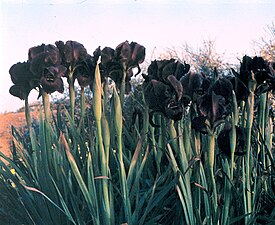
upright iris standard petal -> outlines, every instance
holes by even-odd
[[[138,68],[137,74],[139,74],[141,70],[139,64],[143,62],[145,58],[145,48],[141,45],[135,42],[130,42],[126,41],[121,43],[114,49],[110,47],[106,47],[102,49],[101,54],[101,61],[100,66],[101,74],[105,77],[109,77],[115,82],[117,87],[120,87],[125,76],[125,84],[126,90],[130,90],[131,83],[130,85],[131,76],[133,76],[133,73],[132,69],[136,67]],[[126,78],[125,75],[125,70],[126,72]]]
[[[43,56],[43,63],[46,64],[54,64],[56,65],[61,63],[61,59],[59,51],[57,47],[53,45],[49,44],[49,45],[42,44],[42,45],[30,48],[28,53],[29,59],[30,62],[37,57],[42,54]]]
[[[72,64],[72,65],[80,61],[85,61],[88,55],[87,51],[84,46],[80,43],[75,41],[71,41],[71,39],[69,42],[68,40],[64,46],[64,55],[66,63]]]
[[[188,73],[190,69],[190,65],[185,63],[184,64],[179,61],[178,61],[174,59],[170,59],[169,61],[163,61],[164,65],[162,67],[161,72],[162,76],[164,79],[170,75],[173,75],[179,80],[186,74]]]
[[[108,66],[113,60],[114,58],[115,50],[113,48],[109,47],[104,47],[101,52],[101,61],[102,65]]]
[[[130,45],[128,41],[126,41],[122,43],[117,46],[114,53],[114,57],[118,59],[118,60],[122,60],[124,62],[128,63],[130,61],[132,54],[131,46]]]

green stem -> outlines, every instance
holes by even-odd
[[[69,88],[69,93],[70,101],[71,111],[70,111],[71,113],[72,121],[74,121],[74,117],[75,105],[75,91],[74,84],[73,73],[73,69],[71,65],[70,67],[69,76],[68,80]]]
[[[80,105],[81,111],[81,117],[79,127],[80,129],[83,124],[85,127],[85,119],[86,105],[85,96],[84,87],[81,87],[81,101]]]
[[[251,175],[252,171],[251,162],[251,138],[252,138],[251,134],[253,122],[254,114],[254,92],[256,88],[256,82],[254,78],[254,74],[252,72],[252,78],[249,82],[249,89],[250,93],[248,97],[247,104],[247,112],[246,133],[246,138],[247,142],[246,149],[246,154],[245,161],[246,165],[245,168],[246,172],[245,181],[245,186],[244,190],[246,198],[245,205],[246,212],[245,213],[245,214],[249,215],[245,217],[245,225],[249,224],[250,219],[250,215],[252,212],[252,202]]]
[[[25,112],[26,122],[29,129],[31,143],[32,151],[32,157],[36,174],[38,177],[37,162],[37,155],[36,146],[37,148],[36,142],[36,138],[34,130],[32,126],[31,120],[30,109],[29,110],[28,95],[25,100]]]
[[[214,212],[215,217],[216,216],[217,208],[217,193],[216,186],[214,169],[215,159],[215,137],[214,133],[210,133],[209,135],[208,133],[208,157],[209,175],[209,180],[210,184],[209,186],[212,193],[212,200]]]
[[[44,108],[45,121],[49,122],[47,123],[51,122],[51,115],[50,102],[50,98],[49,94],[44,91],[42,91],[43,104]]]
[[[260,159],[262,163],[261,167],[262,166],[265,170],[267,167],[266,158],[266,154],[265,147],[268,139],[266,137],[266,132],[265,132],[267,124],[268,124],[268,113],[266,116],[267,104],[267,93],[263,93],[260,97],[260,106],[258,116],[259,114],[259,126],[260,130],[258,136],[258,143],[260,155]],[[265,180],[264,183],[264,187],[265,191],[268,191],[267,182],[267,180]],[[259,139],[261,134],[264,139],[264,140]],[[265,143],[262,143],[263,142]]]
[[[26,122],[29,129],[29,130],[33,130],[31,129],[32,127],[31,121],[30,108],[29,110],[28,96],[27,96],[25,100],[25,112]]]
[[[96,134],[97,140],[100,163],[99,167],[100,167],[101,176],[105,176],[108,177],[108,166],[109,166],[106,162],[106,155],[103,142],[102,134],[103,134],[101,125],[102,115],[102,93],[101,78],[100,73],[99,66],[97,65],[95,73],[95,77],[93,85],[93,103],[94,119],[96,124],[97,132]],[[102,191],[102,209],[103,223],[107,225],[111,225],[111,213],[110,209],[109,190],[109,181],[106,179],[102,179],[100,183],[100,191]]]
[[[123,64],[123,75],[120,88],[120,98],[121,106],[123,106],[124,102],[124,98],[126,86],[126,81],[127,69],[125,61]]]
[[[129,196],[129,192],[127,186],[126,174],[123,159],[123,154],[122,133],[122,111],[121,106],[120,99],[115,88],[114,87],[113,101],[114,121],[115,125],[115,129],[117,137],[118,158],[119,166],[120,182],[122,190],[122,196],[124,209],[125,217],[127,224],[130,225],[132,224],[131,215],[131,205]]]

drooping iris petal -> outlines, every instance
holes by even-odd
[[[167,116],[169,118],[178,121],[176,120],[181,120],[183,115],[183,108],[181,103],[180,105],[180,102],[173,100],[175,99],[170,99],[165,106],[165,116]]]
[[[25,85],[30,80],[33,78],[33,75],[30,70],[30,66],[29,63],[25,62],[21,63],[20,61],[19,63],[15,64],[10,68],[9,72],[11,76],[11,79],[14,84],[20,84]]]
[[[32,89],[28,86],[16,85],[14,85],[10,87],[9,92],[12,95],[21,99],[21,100],[25,100],[31,90]]]
[[[200,113],[208,119],[212,127],[212,128],[216,126],[216,124],[220,122],[227,114],[225,104],[225,100],[223,96],[219,95],[217,95],[213,92],[210,94],[206,94],[201,97],[198,102],[199,104],[199,109]]]
[[[193,102],[197,102],[197,99],[208,91],[210,85],[210,81],[209,81],[200,74],[198,73],[190,72],[181,78],[180,81],[182,85],[183,93],[183,99],[184,105],[186,105],[192,100]]]
[[[207,134],[207,130],[206,121],[207,117],[205,116],[198,116],[192,119],[192,121],[191,126],[193,130],[194,128],[194,130],[203,134]]]
[[[152,80],[147,84],[146,85],[144,89],[144,93],[145,99],[148,104],[150,109],[155,111],[165,113],[165,107],[171,97],[171,88],[167,85],[161,82],[156,80]]]
[[[224,97],[226,101],[227,101],[231,100],[232,96],[233,87],[231,81],[226,78],[221,78],[217,80],[216,80],[212,86],[211,85],[211,89],[216,95],[220,95]]]
[[[183,88],[181,82],[178,80],[177,79],[174,75],[169,75],[167,78],[167,79],[176,92],[177,96],[177,100],[179,101],[181,99],[183,91]]]
[[[137,66],[139,69],[139,64],[143,63],[145,59],[145,51],[146,51],[145,47],[135,42],[131,42],[130,47],[131,45],[131,57],[128,65],[129,67],[133,67]]]
[[[20,63],[15,64],[11,67],[9,71],[11,78],[11,79],[14,84],[10,89],[9,92],[16,97],[18,97],[23,100],[25,100],[31,90],[39,85],[38,81],[39,81],[31,72],[29,68],[30,67],[29,63],[26,62],[22,63],[18,62]]]
[[[49,67],[44,69],[44,72],[40,80],[42,87],[46,93],[52,93],[56,91],[63,93],[64,89],[64,87],[63,82],[61,78],[65,72],[66,70],[66,68],[60,65],[61,66],[55,66]]]
[[[246,101],[248,97],[249,93],[249,91],[246,85],[237,77],[228,77],[228,78],[230,81],[233,87],[233,89],[235,93],[238,104],[239,103],[242,101]]]

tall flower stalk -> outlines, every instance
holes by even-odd
[[[117,139],[118,162],[119,166],[119,175],[122,195],[123,205],[124,209],[125,219],[128,225],[132,225],[131,214],[131,205],[129,197],[129,191],[127,187],[127,184],[126,175],[123,157],[123,148],[122,127],[122,110],[119,96],[115,88],[114,87],[113,97],[113,101],[114,121],[114,125],[116,133]]]
[[[74,85],[73,70],[72,66],[70,66],[69,69],[68,82],[69,86],[69,90],[70,106],[70,113],[71,117],[73,120],[74,121],[75,105],[75,89]]]
[[[252,210],[252,193],[251,182],[252,164],[251,157],[252,159],[251,144],[252,140],[252,135],[251,135],[253,123],[254,115],[254,94],[256,87],[256,83],[257,85],[254,75],[253,71],[251,74],[251,78],[249,81],[249,86],[248,84],[249,91],[249,95],[247,101],[247,110],[246,133],[246,137],[247,143],[246,147],[245,168],[245,178],[244,193],[245,212],[247,215],[245,218],[246,225],[250,223],[250,221]]]
[[[108,179],[105,179],[109,176],[108,171],[108,165],[106,159],[106,153],[103,142],[102,134],[102,128],[101,124],[102,116],[102,93],[101,78],[98,64],[96,67],[95,73],[95,77],[93,85],[93,103],[94,117],[96,125],[97,131],[96,133],[99,157],[100,161],[99,166],[100,164],[100,170],[101,176],[105,177],[105,178],[101,180],[100,190],[102,191],[102,199],[103,197],[102,207],[103,213],[104,211],[103,218],[104,224],[109,225],[111,225],[111,213],[110,209],[109,188]]]
[[[46,121],[49,123],[51,120],[51,115],[50,100],[50,95],[44,91],[42,90],[43,106],[44,110],[45,120]]]

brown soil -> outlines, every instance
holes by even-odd
[[[9,156],[11,155],[10,148],[12,139],[11,128],[13,126],[17,128],[18,128],[22,127],[26,125],[25,116],[24,112],[10,112],[12,113],[8,113],[0,114],[0,151],[4,153],[5,155]],[[40,115],[35,111],[33,112],[31,112],[31,116],[37,117],[37,115]]]

